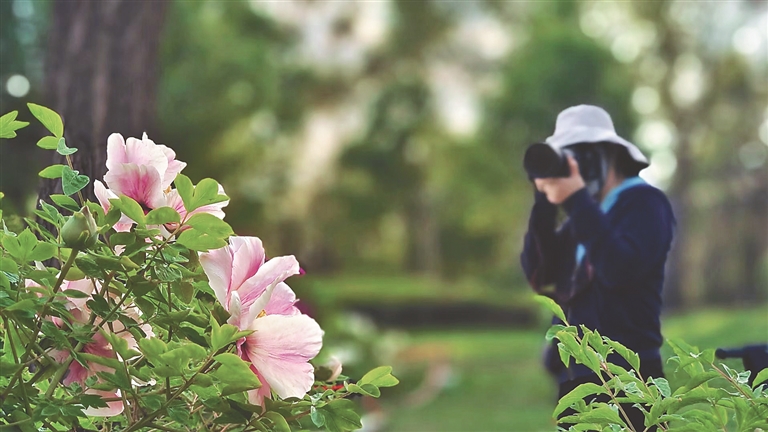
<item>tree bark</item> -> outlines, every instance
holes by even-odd
[[[155,113],[159,43],[168,0],[58,0],[53,3],[45,81],[47,97],[46,104],[63,116],[68,147],[76,147],[79,151],[72,155],[74,168],[94,180],[102,178],[106,171],[106,141],[109,134],[116,132],[128,136],[140,137],[143,132],[152,132]],[[60,181],[47,180],[42,183],[39,196],[43,198],[61,191]],[[83,191],[88,199],[94,200],[93,188],[91,184]],[[62,163],[63,158],[55,153],[52,163]]]

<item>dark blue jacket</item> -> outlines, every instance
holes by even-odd
[[[665,264],[672,240],[675,221],[670,204],[663,192],[646,184],[624,190],[606,215],[584,189],[576,192],[562,204],[569,218],[556,230],[557,207],[549,202],[543,194],[537,192],[521,257],[522,266],[533,289],[556,300],[563,308],[571,325],[583,325],[621,343],[639,354],[641,359],[658,359],[662,339],[660,321]],[[563,381],[592,373],[583,366],[570,366],[567,372],[555,352],[547,360],[547,367]],[[576,248],[579,243],[585,247],[587,253],[577,267]],[[612,362],[626,365],[623,361],[611,358]],[[546,291],[548,285],[554,285],[554,290]]]

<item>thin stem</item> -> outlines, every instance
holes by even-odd
[[[608,370],[607,366],[602,370],[608,374],[611,379],[612,379],[616,376]],[[659,424],[655,425],[663,431],[666,431],[666,429],[663,425]],[[648,412],[642,404],[637,404],[639,405],[641,410]],[[646,383],[643,380],[643,383],[646,389],[650,392],[650,390]],[[643,432],[646,432],[652,426],[649,426],[645,428]],[[641,377],[640,373],[637,369],[638,376]],[[640,377],[639,379],[642,381]]]
[[[55,285],[54,284],[53,293],[56,294],[60,288],[68,272],[74,263],[76,258],[79,253],[79,249],[73,248],[70,254],[60,272],[59,276]]]
[[[178,430],[165,426],[155,423],[150,423],[149,426],[153,428],[165,431],[172,432],[178,432]]]
[[[714,363],[710,363],[713,369],[717,372],[724,378],[742,394],[745,398],[749,400],[752,405],[756,408],[757,406],[755,402],[752,397],[742,390],[736,382],[728,375],[715,366]]]
[[[45,399],[50,399],[53,393],[63,377],[72,361],[74,361],[74,356],[71,356],[61,364],[55,374],[45,395]],[[83,348],[85,344],[83,342],[79,342],[77,346],[73,349],[73,353],[79,352]]]
[[[60,288],[68,272],[74,263],[76,258],[79,253],[78,249],[72,248],[65,264],[60,271],[59,276],[53,290],[53,294],[47,300],[43,306],[41,312],[37,318],[33,335],[37,335],[40,331],[44,317],[46,316],[46,310],[48,306],[53,300],[56,294]]]
[[[12,430],[16,430],[19,429],[14,427],[27,422],[32,421],[32,417],[11,423],[0,425],[0,430],[8,429]]]
[[[602,383],[604,388],[607,390],[609,395],[618,408],[621,412],[623,416],[627,423],[627,425],[632,432],[636,432],[628,415],[625,411],[622,406],[617,400],[613,392],[610,387],[607,383],[603,378],[601,374],[596,374]]]
[[[596,374],[603,386],[607,391],[611,399],[616,405],[626,421],[627,425],[632,432],[637,432],[634,428],[627,414],[621,405],[616,399],[616,398],[610,387],[608,386],[606,381],[603,378],[601,373],[597,372]],[[578,333],[575,336],[575,338],[581,346],[583,340]]]

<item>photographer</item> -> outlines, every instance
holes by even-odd
[[[542,144],[533,144],[526,154],[525,166],[536,187],[535,200],[521,258],[522,267],[533,289],[554,299],[563,308],[571,325],[583,325],[621,343],[640,355],[642,378],[664,376],[659,349],[663,341],[660,328],[660,316],[665,264],[672,240],[675,221],[670,204],[663,192],[647,184],[637,174],[649,164],[638,148],[616,134],[610,115],[598,106],[581,105],[566,109],[558,115],[554,134]],[[585,366],[572,363],[566,366],[560,360],[556,346],[548,346],[545,362],[548,370],[558,378],[560,398],[586,381],[600,383],[597,376]],[[637,408],[625,407],[636,430],[643,430],[643,415]],[[558,205],[564,209],[568,219],[557,229]],[[614,354],[608,360],[629,369],[628,363]],[[548,285],[554,285],[554,290],[544,291]]]

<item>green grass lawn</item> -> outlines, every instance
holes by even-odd
[[[447,351],[452,370],[447,386],[434,399],[423,405],[415,406],[408,402],[407,396],[416,386],[415,382],[425,368],[424,364],[395,365],[395,373],[403,378],[402,389],[394,388],[383,404],[389,422],[386,430],[422,432],[436,431],[554,431],[551,414],[555,401],[554,384],[542,369],[539,361],[545,328],[538,330],[485,330],[435,331],[412,333],[411,347],[427,346]],[[768,305],[746,309],[722,309],[706,310],[666,317],[663,321],[664,335],[669,339],[681,339],[702,349],[709,348],[739,346],[749,343],[768,342]],[[729,366],[742,368],[739,360],[727,362]],[[666,345],[663,351],[666,359],[671,352]]]
[[[405,304],[417,302],[470,302],[487,303],[502,306],[533,305],[529,288],[520,286],[507,289],[490,286],[472,279],[468,279],[449,282],[432,278],[407,275],[357,276],[351,274],[341,276],[319,276],[296,281],[292,283],[300,297],[312,297],[314,301],[324,304],[338,306],[369,304]]]

